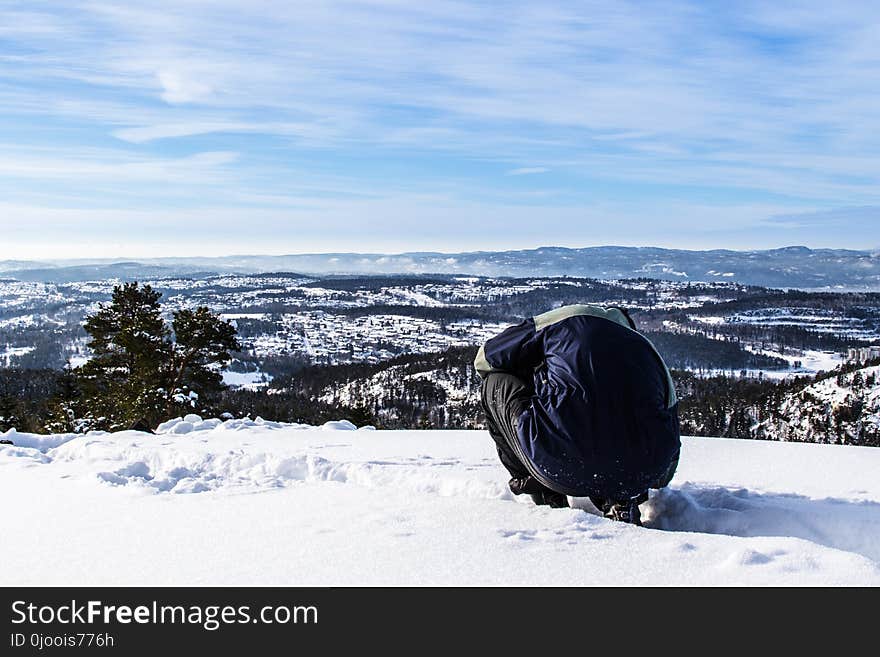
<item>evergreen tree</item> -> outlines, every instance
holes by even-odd
[[[62,372],[58,377],[55,392],[50,402],[45,428],[49,433],[67,433],[82,432],[90,428],[88,419],[80,417],[82,410],[80,403],[82,395],[79,380],[69,361]]]
[[[186,309],[175,312],[172,325],[175,339],[168,367],[169,412],[175,404],[193,403],[196,399],[214,398],[224,387],[220,370],[232,359],[231,352],[240,350],[241,346],[237,340],[235,326],[221,320],[206,307],[200,307],[195,310]]]
[[[20,425],[19,408],[17,400],[12,395],[0,395],[0,432],[5,432]]]
[[[79,370],[83,391],[83,409],[92,427],[110,429],[126,428],[141,419],[154,426],[182,411],[197,409],[197,404],[205,404],[223,388],[220,370],[231,358],[231,351],[239,349],[235,328],[204,307],[174,312],[171,329],[162,319],[160,302],[161,293],[146,285],[128,283],[114,288],[111,303],[103,306],[85,322],[84,328],[92,338],[88,344],[95,356]]]
[[[344,417],[354,424],[359,427],[366,426],[373,426],[378,428],[378,421],[373,411],[364,404],[360,403],[343,413]]]
[[[100,307],[97,313],[87,318],[84,327],[91,339],[88,345],[95,355],[81,369],[87,409],[95,416],[97,427],[112,429],[125,428],[133,422],[142,418],[153,425],[161,420],[167,400],[167,393],[163,385],[163,374],[171,354],[170,332],[161,316],[160,293],[148,285],[140,286],[137,282],[114,287],[111,304]]]

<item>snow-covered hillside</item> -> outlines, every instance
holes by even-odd
[[[800,391],[786,396],[772,418],[756,426],[755,435],[759,437],[790,441],[817,442],[828,442],[844,444],[876,444],[880,433],[880,366],[875,365],[827,377],[812,384]]]
[[[880,449],[713,439],[685,439],[681,467],[670,488],[653,494],[643,508],[645,528],[617,524],[598,516],[587,500],[573,499],[574,509],[551,509],[511,496],[488,434],[478,431],[374,431],[339,422],[316,428],[249,420],[205,421],[192,417],[164,425],[158,435],[131,432],[43,436],[10,432],[1,437],[16,444],[0,446],[0,492],[3,502],[0,585],[128,585],[557,584],[686,584],[879,585],[880,574]]]

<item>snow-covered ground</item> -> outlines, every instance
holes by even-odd
[[[741,369],[702,369],[696,372],[701,377],[723,376],[737,376],[744,372],[746,377],[779,381],[801,376],[814,376],[820,372],[828,372],[837,368],[846,362],[846,356],[840,353],[816,350],[805,350],[792,353],[768,349],[761,349],[745,344],[743,348],[754,353],[778,358],[788,361],[789,365],[788,369],[773,370],[749,368]]]
[[[372,431],[341,422],[318,428],[246,420],[212,421],[191,417],[164,425],[158,435],[135,433],[40,436],[10,432],[2,436],[16,444],[0,446],[0,494],[2,498],[0,585],[417,585],[421,584],[674,585],[879,585],[880,574],[880,449],[713,439],[685,438],[680,468],[670,488],[657,493],[643,506],[644,528],[618,524],[599,517],[587,500],[575,499],[573,509],[548,509],[511,495],[488,434],[478,431]]]
[[[273,379],[272,375],[267,374],[260,371],[250,372],[238,372],[222,371],[223,383],[231,387],[255,390],[262,388],[266,388]]]
[[[12,347],[6,344],[5,348],[0,347],[0,367],[8,367],[12,358],[25,355],[33,351],[35,347]]]

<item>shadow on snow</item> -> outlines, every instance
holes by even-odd
[[[680,487],[652,491],[652,498],[642,506],[644,526],[655,529],[728,535],[743,537],[796,537],[832,548],[857,553],[880,564],[880,504],[872,501],[855,501],[832,498],[817,499],[791,494],[756,493],[745,489],[733,489],[687,483]]]

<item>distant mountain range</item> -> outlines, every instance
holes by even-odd
[[[799,246],[759,251],[710,250],[699,251],[641,247],[604,246],[583,248],[543,247],[529,250],[453,253],[421,252],[389,254],[334,253],[273,256],[242,256],[142,259],[137,261],[81,260],[33,262],[0,261],[0,276],[25,281],[65,282],[114,278],[128,280],[178,276],[198,277],[219,273],[239,273],[294,272],[319,275],[384,274],[450,274],[500,277],[567,276],[613,279],[644,277],[680,281],[723,281],[772,287],[849,290],[880,290],[880,255],[866,251],[815,249]]]

